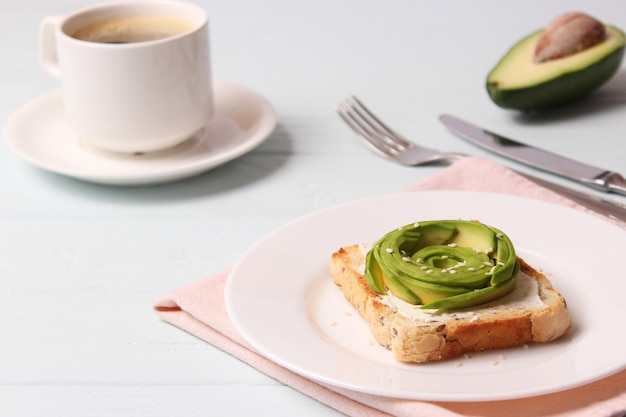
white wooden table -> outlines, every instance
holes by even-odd
[[[511,137],[617,171],[626,172],[626,70],[582,104],[545,114],[528,117],[497,108],[487,97],[484,86],[487,72],[513,43],[566,10],[581,9],[626,29],[626,6],[618,1],[574,2],[532,0],[515,4],[496,0],[475,0],[471,2],[319,0],[309,2],[197,0],[211,15],[211,40],[214,75],[251,87],[273,102],[279,117],[278,127],[266,142],[249,154],[197,177],[167,185],[126,188],[91,184],[33,168],[0,144],[0,416],[97,416],[101,415],[330,416],[339,413],[275,381],[204,342],[160,321],[151,309],[158,296],[234,264],[244,250],[272,230],[307,213],[342,202],[395,191],[443,169],[439,167],[405,168],[377,157],[359,142],[332,111],[336,101],[356,93],[403,134],[429,146],[481,155],[505,162],[450,135],[436,119],[441,112],[456,114]],[[38,23],[47,15],[65,13],[91,3],[83,0],[4,0],[0,5],[0,120],[3,124],[18,106],[60,86],[40,69],[37,58]],[[538,174],[556,182],[582,188],[552,176]],[[530,171],[508,161],[508,166]]]

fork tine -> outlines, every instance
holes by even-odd
[[[358,135],[367,141],[370,148],[374,147],[376,151],[387,157],[394,156],[412,146],[409,142],[393,137],[398,135],[378,120],[372,112],[368,109],[353,96],[344,101],[341,106],[344,114],[344,119],[349,118],[349,122]]]
[[[336,111],[346,123],[368,147],[376,153],[395,162],[405,165],[414,166],[457,160],[466,156],[460,153],[442,152],[436,149],[427,148],[409,141],[397,133],[383,122],[356,97],[352,96],[336,106]]]
[[[371,142],[376,142],[377,147],[386,152],[390,152],[394,153],[401,152],[405,147],[392,138],[390,138],[388,133],[381,129],[380,125],[368,115],[369,112],[362,109],[357,102],[354,101],[353,98],[347,98],[344,104],[347,113],[354,123],[358,125],[362,134]]]
[[[364,104],[355,96],[351,96],[350,101],[352,104],[352,108],[356,110],[363,119],[367,121],[368,125],[382,136],[390,141],[395,145],[404,148],[412,147],[412,143],[387,125],[379,118]]]
[[[385,157],[390,157],[390,153],[394,153],[397,151],[391,147],[385,142],[380,140],[377,135],[372,135],[369,131],[365,129],[362,123],[349,104],[343,103],[339,103],[336,108],[338,114],[357,135],[365,141],[366,145],[375,152]]]

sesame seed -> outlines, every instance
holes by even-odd
[[[423,270],[425,270],[430,269],[426,266],[422,266],[421,269]]]
[[[427,270],[426,271],[427,274],[432,274],[433,272],[433,270],[431,269],[429,269]]]
[[[392,252],[393,254],[393,249],[391,248],[386,248],[386,252],[391,254]]]
[[[476,271],[475,270],[475,268],[474,267],[470,267],[466,269],[469,271],[472,272]]]
[[[442,255],[441,258],[443,259],[447,259],[450,257],[447,255]]]
[[[458,246],[456,243],[452,243],[448,244],[449,247],[454,248]]]
[[[449,272],[451,274],[456,274],[457,272],[456,270],[452,269],[450,269]]]
[[[497,239],[502,240],[503,240],[503,235],[501,234],[497,234],[495,235]]]
[[[422,262],[422,258],[417,258],[415,261],[415,263],[421,263]]]
[[[407,262],[407,263],[411,261],[411,258],[407,256],[404,256],[403,258],[402,256],[402,260],[405,262]]]
[[[420,227],[420,224],[417,222],[416,221],[413,225],[415,229],[416,228]]]

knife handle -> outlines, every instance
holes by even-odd
[[[622,195],[626,195],[626,180],[619,173],[613,172],[608,172],[599,178],[598,177],[599,183],[603,185],[605,190],[613,192]]]

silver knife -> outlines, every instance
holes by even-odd
[[[562,176],[599,190],[626,195],[626,179],[619,173],[597,167],[577,161],[510,139],[489,131],[450,115],[444,114],[438,118],[452,131],[461,137],[488,150],[508,158],[542,170]]]
[[[596,196],[575,190],[526,174],[516,171],[516,172],[539,185],[551,190],[587,208],[603,215],[619,223],[621,226],[626,228],[626,205],[611,200],[607,200]]]

